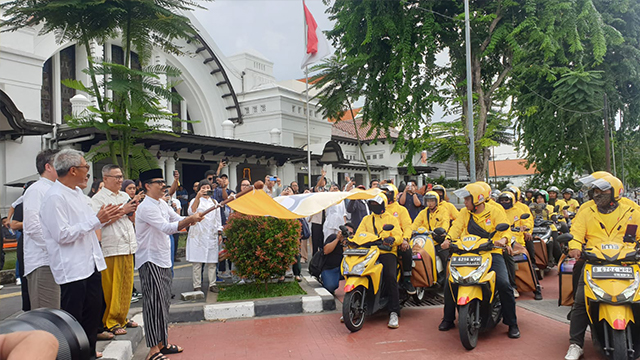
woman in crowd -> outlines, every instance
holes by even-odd
[[[202,271],[203,263],[207,265],[207,270],[209,281],[209,291],[214,292],[219,292],[216,283],[216,270],[218,261],[219,245],[222,240],[221,234],[223,228],[221,219],[220,210],[216,210],[209,213],[205,216],[204,220],[190,227],[187,240],[186,251],[186,260],[193,263],[193,285],[194,291],[201,291]],[[189,205],[188,210],[189,215],[196,213],[201,213],[218,204],[212,197],[213,192],[211,184],[208,180],[204,179],[200,181],[196,197],[192,199]]]

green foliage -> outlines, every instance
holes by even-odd
[[[283,275],[290,265],[295,262],[295,257],[299,251],[299,243],[301,228],[299,221],[266,217],[250,216],[235,212],[231,215],[224,230],[227,237],[226,248],[239,276],[254,279],[265,284],[265,292],[267,288],[267,284],[270,278],[275,275]]]
[[[235,285],[225,286],[221,285],[217,300],[218,302],[225,301],[247,300],[252,299],[275,297],[301,295],[305,295],[306,293],[299,285],[297,282],[287,282],[272,284],[266,291],[261,287],[256,286],[252,284]]]

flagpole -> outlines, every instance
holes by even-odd
[[[308,168],[309,186],[309,190],[311,190],[312,178],[311,160],[310,139],[310,121],[309,98],[309,92],[308,75],[309,77],[308,70],[308,64],[305,68],[305,78],[306,92],[305,90],[306,96],[306,111],[307,133],[307,152]]]

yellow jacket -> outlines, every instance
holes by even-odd
[[[632,208],[636,210],[636,212],[640,211],[640,205],[629,199],[624,197],[621,197],[619,201],[620,204],[625,204],[631,206]],[[576,216],[577,218],[577,214],[579,214],[584,210],[589,207],[590,207],[595,204],[593,200],[590,200],[586,202],[578,209]]]
[[[402,230],[404,239],[410,239],[412,232],[412,220],[407,209],[396,201],[392,203],[387,205],[385,212],[395,217],[398,221]]]
[[[558,213],[562,213],[564,206],[569,206],[569,207],[568,211],[573,212],[575,213],[579,207],[580,206],[578,201],[574,199],[569,199],[569,201],[563,200],[565,199],[561,199],[556,202],[556,206],[558,206]]]
[[[525,246],[524,233],[530,233],[534,226],[534,219],[531,215],[528,219],[523,220],[519,220],[523,214],[530,214],[529,209],[527,206],[521,203],[516,203],[516,205],[506,211],[505,209],[506,215],[510,225],[514,225],[521,228],[521,232],[516,232],[512,231],[512,239],[514,238],[519,244]],[[529,230],[522,231],[523,228],[527,228]],[[517,205],[519,204],[523,207]]]
[[[504,209],[501,210],[497,208],[502,206],[496,204],[490,205],[485,204],[485,209],[479,214],[472,214],[465,208],[461,209],[459,216],[454,222],[449,232],[450,237],[454,242],[459,240],[463,237],[469,235],[468,228],[470,217],[473,216],[474,222],[480,226],[481,228],[490,233],[494,231],[497,224],[503,223],[510,224],[506,216]],[[495,240],[499,240],[503,238],[511,239],[511,232],[509,228],[508,230],[501,232],[497,232],[493,239]],[[502,254],[502,249],[496,247],[491,253]]]
[[[394,225],[394,229],[391,231],[391,235],[395,238],[391,251],[387,251],[381,250],[381,253],[390,253],[397,254],[397,246],[403,243],[403,233],[397,219],[392,215],[386,212],[380,215],[374,214],[367,215],[363,218],[356,232],[356,237],[359,234],[364,232],[372,234],[380,234],[383,230],[384,225],[389,224]],[[374,220],[375,222],[375,230],[374,230]]]
[[[569,249],[575,249],[582,250],[583,243],[588,248],[595,246],[602,243],[623,243],[623,238],[626,230],[627,224],[640,224],[640,213],[628,204],[620,202],[616,210],[609,214],[601,214],[597,209],[595,203],[588,204],[588,203],[583,204],[580,211],[573,220],[570,233],[573,235],[573,240],[569,242]],[[640,230],[637,233],[637,240],[640,240]]]
[[[448,210],[450,218],[451,221],[455,221],[459,215],[459,211],[456,207],[456,206],[449,202],[441,199],[439,206],[442,206]]]
[[[422,210],[415,219],[413,223],[412,230],[414,231],[421,227],[427,228],[430,231],[432,231],[439,227],[441,227],[448,231],[450,227],[450,215],[447,208],[439,204],[434,211],[430,211],[428,207]]]

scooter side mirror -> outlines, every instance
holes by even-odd
[[[527,213],[523,214],[520,217],[521,220],[525,220],[531,217],[531,214]]]
[[[559,244],[566,244],[570,242],[573,238],[573,235],[569,233],[565,233],[557,237],[556,241],[557,240]]]
[[[505,231],[509,229],[510,227],[510,225],[505,223],[501,223],[497,225],[496,224],[495,230],[498,231]]]
[[[383,226],[383,230],[386,231],[392,231],[394,229],[394,225],[390,224],[386,224]]]

